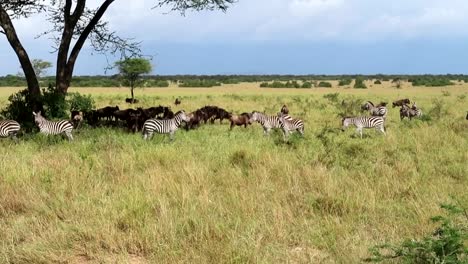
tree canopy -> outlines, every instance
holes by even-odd
[[[125,84],[129,86],[131,90],[131,94],[132,102],[134,101],[134,88],[140,85],[142,80],[140,79],[141,75],[151,73],[152,69],[152,66],[149,60],[144,58],[129,58],[122,60],[115,63],[116,67],[117,67],[121,77]]]
[[[98,52],[120,53],[121,57],[137,57],[141,53],[139,43],[129,38],[122,37],[110,29],[108,22],[101,19],[111,5],[115,2],[125,5],[129,1],[100,0],[97,8],[90,8],[88,0],[0,0],[0,34],[4,35],[17,56],[19,60],[28,84],[28,89],[32,98],[40,98],[40,87],[32,63],[26,50],[22,44],[12,21],[16,19],[27,18],[35,14],[44,14],[51,26],[49,30],[40,34],[49,36],[53,41],[52,46],[57,54],[56,69],[56,87],[59,92],[66,94],[70,85],[75,64],[86,41]],[[224,11],[236,0],[154,0],[156,9],[167,5],[173,11],[180,12],[183,16],[187,10],[197,11],[206,10],[220,10]]]

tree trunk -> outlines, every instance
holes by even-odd
[[[39,82],[29,57],[26,51],[20,41],[18,37],[15,29],[8,14],[0,4],[0,25],[3,29],[9,43],[15,52],[18,58],[25,75],[26,80],[28,85],[28,90],[30,94],[31,98],[31,102],[33,107],[35,111],[42,110],[42,106],[40,98],[41,93],[40,88]]]
[[[134,97],[134,88],[132,85],[131,90],[131,100],[132,98],[131,103],[133,104],[135,102]]]

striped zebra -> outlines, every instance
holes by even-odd
[[[292,119],[288,116],[282,113],[278,113],[278,117],[280,122],[280,126],[283,131],[283,138],[286,142],[289,135],[289,134],[295,130],[300,133],[301,136],[304,136],[304,124],[302,120],[298,119]],[[291,119],[286,119],[286,117],[288,117]]]
[[[281,128],[280,121],[278,116],[270,116],[260,112],[256,111],[252,112],[252,113],[250,121],[253,122],[257,122],[261,124],[264,130],[264,135],[269,135],[271,129],[277,128]],[[284,119],[287,120],[292,120],[292,118],[288,115],[284,115]]]
[[[371,101],[367,101],[362,107],[363,110],[368,110],[372,116],[380,116],[384,118],[386,118],[388,111],[386,106],[378,105],[379,106],[374,106],[374,105]]]
[[[20,129],[20,125],[18,122],[11,120],[2,120],[4,121],[0,121],[0,137],[9,137],[15,141],[16,142],[18,141],[17,136],[18,133]]]
[[[72,141],[73,140],[72,131],[74,127],[73,126],[72,122],[71,122],[67,120],[55,121],[51,121],[47,120],[42,116],[40,111],[36,113],[34,111],[33,113],[36,125],[39,127],[40,133],[42,133],[48,135],[52,135],[65,134],[68,139],[68,140]]]
[[[183,121],[187,122],[191,121],[190,120],[183,109],[175,114],[174,118],[170,119],[161,120],[157,119],[150,119],[146,120],[143,126],[142,132],[143,134],[144,140],[151,139],[154,133],[163,134],[169,134],[170,139],[172,142],[174,134],[178,129]]]
[[[381,131],[385,136],[386,134],[384,127],[384,123],[385,119],[383,117],[373,116],[363,116],[361,117],[346,117],[342,119],[343,131],[349,126],[352,125],[356,126],[356,131],[360,134],[361,140],[362,138],[363,132],[363,128],[376,128],[374,129]]]
[[[405,117],[411,120],[414,117],[418,117],[418,118],[422,116],[422,112],[414,103],[412,107],[407,106],[409,105],[404,104],[400,109],[400,118],[402,121]]]

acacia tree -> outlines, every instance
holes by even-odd
[[[135,103],[134,94],[134,88],[141,85],[142,80],[141,75],[150,73],[152,71],[152,67],[150,61],[146,59],[142,58],[129,58],[116,62],[115,64],[125,84],[129,86],[131,91],[131,103]]]
[[[87,0],[0,0],[0,33],[4,34],[19,60],[25,76],[31,98],[39,103],[40,93],[40,88],[37,76],[27,52],[22,44],[12,21],[16,19],[27,18],[35,14],[41,14],[46,16],[52,28],[41,35],[51,35],[54,40],[53,46],[57,52],[56,69],[56,87],[58,92],[66,94],[70,85],[75,65],[81,50],[87,40],[97,52],[119,53],[123,56],[128,57],[140,55],[139,43],[127,38],[122,38],[108,28],[108,22],[102,20],[103,16],[114,1],[124,5],[129,1],[117,0],[100,0],[100,5],[95,9],[88,8]],[[169,6],[172,11],[177,11],[184,15],[187,10],[199,11],[204,10],[225,10],[236,0],[148,0],[155,1],[155,8]]]

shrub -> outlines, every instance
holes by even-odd
[[[322,97],[326,99],[327,99],[331,102],[335,102],[334,103],[338,102],[339,94],[340,93],[329,93],[331,94],[326,94]]]
[[[446,108],[445,103],[443,100],[439,99],[434,99],[433,102],[433,106],[428,112],[428,114],[431,118],[432,119],[438,120],[447,115],[448,112]]]
[[[442,90],[442,95],[446,97],[450,96],[452,94],[448,91],[444,90],[443,92]]]
[[[63,118],[68,118],[69,108],[64,95],[56,90],[55,88],[50,85],[47,89],[42,89],[42,100],[44,107],[44,116],[51,119],[58,118],[62,119]]]
[[[357,116],[361,114],[361,99],[350,98],[345,100],[343,100],[340,104],[337,99],[334,104],[339,111],[338,116],[343,117],[348,117]]]
[[[383,83],[379,80],[377,80],[373,83],[379,85]]]
[[[446,216],[436,216],[430,219],[432,222],[439,223],[439,227],[435,229],[433,233],[418,240],[414,239],[404,240],[401,244],[397,245],[386,244],[382,245],[378,245],[370,249],[371,257],[364,260],[368,262],[381,262],[385,260],[401,259],[405,263],[445,263],[449,264],[462,263],[467,263],[468,259],[468,248],[466,244],[468,237],[467,227],[468,217],[466,210],[453,205],[443,205],[440,207],[446,210]]]
[[[21,122],[22,130],[27,131],[31,131],[35,126],[33,116],[31,110],[33,108],[31,104],[31,98],[28,90],[25,89],[11,95],[10,95],[8,99],[9,103],[6,108],[2,110],[1,114],[7,119],[17,120],[20,124]]]
[[[338,85],[341,86],[343,86],[350,85],[352,81],[352,79],[342,79],[344,80],[340,80]]]
[[[69,105],[69,109],[72,111],[88,111],[94,109],[95,109],[95,103],[91,96],[92,95],[84,95],[77,93],[68,93],[67,98],[67,104]]]
[[[195,80],[189,80],[182,82],[184,83],[179,84],[179,87],[208,87],[208,88],[216,86],[221,86],[221,83],[211,80],[203,80],[197,79]]]
[[[426,86],[430,87],[447,86],[454,85],[454,83],[450,81],[450,79],[446,77],[438,76],[424,76],[422,77],[417,77],[413,79],[409,80],[412,84],[414,86]]]
[[[264,82],[260,84],[260,87],[265,88],[302,88],[306,88],[308,87],[303,87],[296,81],[287,81],[286,83],[278,81],[275,81],[271,83]]]
[[[318,87],[331,88],[332,86],[332,84],[328,82],[322,81],[320,83],[319,81]]]
[[[365,84],[363,79],[359,78],[357,78],[355,82],[354,88],[357,89],[367,89],[367,86]]]
[[[312,83],[307,81],[305,83],[304,81],[301,87],[302,88],[312,88]]]

